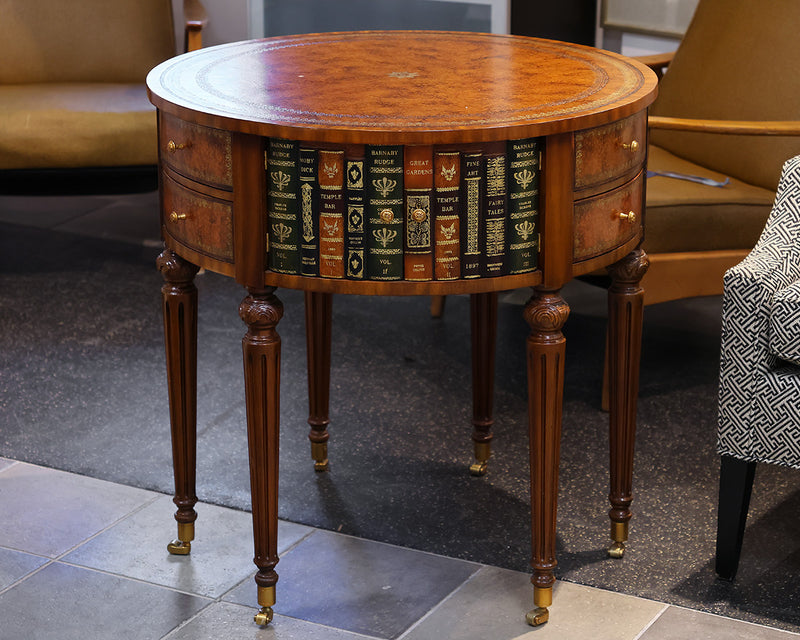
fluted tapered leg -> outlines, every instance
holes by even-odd
[[[472,370],[473,400],[473,431],[472,435],[475,461],[469,468],[472,475],[480,476],[485,474],[491,453],[491,447],[493,419],[493,407],[497,317],[497,292],[471,294]]]
[[[326,471],[329,467],[327,445],[330,436],[327,429],[329,422],[329,405],[331,349],[332,293],[305,292],[305,303],[308,384],[309,396],[309,415],[308,422],[310,426],[309,439],[311,443],[311,453],[316,471]]]
[[[175,518],[178,524],[178,537],[167,545],[171,554],[185,555],[189,553],[194,535],[194,525],[197,515],[194,507],[197,501],[196,490],[196,426],[197,382],[197,290],[193,282],[199,267],[184,260],[168,248],[158,256],[157,265],[165,281],[162,287],[162,304],[164,328],[175,491],[174,502],[177,507]]]
[[[528,623],[535,626],[547,621],[549,614],[547,608],[552,602],[552,590],[554,582],[557,502],[564,374],[565,339],[561,330],[569,314],[569,307],[556,290],[536,288],[523,313],[532,330],[527,341],[531,491],[532,559],[534,594],[534,609],[527,614]]]
[[[609,435],[610,443],[610,490],[609,494],[612,544],[608,553],[613,557],[622,557],[628,536],[628,529],[631,516],[633,463],[640,362],[644,291],[639,284],[647,269],[649,262],[644,251],[638,249],[607,269],[613,280],[608,293],[609,325],[608,336],[610,423]]]
[[[276,327],[283,314],[283,304],[274,294],[274,288],[252,289],[240,305],[239,314],[249,329],[242,340],[245,385],[248,441],[254,535],[254,562],[258,569],[255,579],[258,586],[258,601],[261,608],[255,619],[258,624],[268,624],[272,618],[272,606],[275,602],[275,588],[278,578],[275,568],[278,562],[277,541],[278,515],[280,359],[281,343]]]

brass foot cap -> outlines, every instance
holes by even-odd
[[[549,612],[547,608],[542,607],[538,607],[526,613],[526,620],[529,625],[534,626],[538,626],[546,623],[549,619]]]
[[[482,476],[486,475],[488,468],[488,463],[485,461],[481,461],[471,464],[469,470],[472,476]]]
[[[189,555],[191,550],[191,543],[187,541],[185,542],[177,539],[172,541],[168,544],[167,548],[170,554],[177,555]]]
[[[265,626],[269,624],[273,619],[274,614],[271,607],[262,607],[259,612],[255,614],[254,619],[255,623],[260,626]]]
[[[621,558],[624,556],[625,546],[623,542],[615,542],[608,548],[608,555],[613,558]]]
[[[316,461],[314,464],[314,470],[317,472],[325,472],[329,470],[329,461],[330,460],[326,459],[322,461]]]

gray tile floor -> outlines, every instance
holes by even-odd
[[[771,640],[799,635],[567,582],[556,583],[550,623],[534,630],[525,623],[524,612],[532,606],[529,575],[281,522],[279,532],[281,561],[275,619],[267,629],[254,625],[256,588],[252,578],[252,532],[249,513],[199,503],[196,539],[190,556],[171,556],[165,544],[175,534],[170,496],[0,458],[0,621],[0,640],[42,639],[77,640],[108,639],[223,640],[235,638],[328,640],[365,639],[439,640],[574,639],[622,639],[667,640],[687,638]]]
[[[550,622],[536,630],[526,625],[523,614],[531,607],[530,575],[354,538],[281,521],[279,580],[274,622],[263,630],[252,622],[257,592],[253,580],[251,515],[201,502],[196,537],[190,556],[169,556],[165,545],[175,532],[170,496],[0,458],[0,640],[158,638],[169,640],[225,640],[229,638],[328,640],[399,638],[404,640],[607,639],[671,640],[688,638],[776,640],[800,635],[567,582],[556,583]],[[0,196],[0,220],[21,224],[150,245],[158,242],[157,195],[151,194],[62,199]]]

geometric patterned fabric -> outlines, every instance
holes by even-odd
[[[724,277],[719,394],[718,453],[753,462],[766,462],[800,468],[800,155],[784,164],[773,208],[756,246],[742,262],[727,271]]]

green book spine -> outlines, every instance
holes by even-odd
[[[493,277],[505,275],[507,252],[506,230],[507,216],[506,210],[507,180],[507,165],[506,150],[507,142],[489,143],[484,147],[485,203],[483,213],[482,224],[484,229],[481,272],[483,277]]]
[[[319,276],[319,186],[317,176],[317,153],[315,149],[301,147],[299,151],[300,172],[299,176],[300,184],[301,256],[301,274],[305,276]]]
[[[346,199],[345,250],[345,258],[346,262],[345,271],[347,278],[361,280],[365,278],[365,190],[364,186],[365,172],[364,147],[360,146],[349,147],[346,151],[346,168],[345,177]]]
[[[541,141],[537,137],[508,141],[508,235],[509,239],[508,252],[509,274],[525,273],[535,270],[538,264],[539,240],[539,178],[541,155]]]
[[[482,166],[482,155],[480,151],[469,150],[464,152],[461,157],[462,163],[461,167],[462,185],[463,190],[460,228],[462,253],[461,258],[461,278],[476,278],[481,276],[482,216],[484,184]]]
[[[399,145],[366,145],[366,183],[365,187],[366,205],[366,277],[372,280],[402,280],[403,273],[403,147]]]
[[[269,138],[267,154],[267,177],[268,185],[267,208],[268,236],[268,266],[270,270],[281,273],[300,274],[299,212],[298,189],[299,142],[275,138]]]

